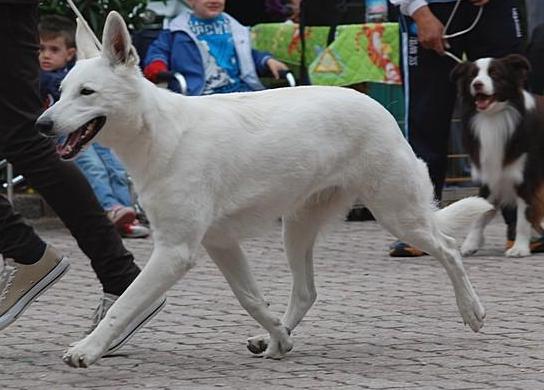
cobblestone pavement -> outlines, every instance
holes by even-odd
[[[488,240],[485,249],[477,256],[465,259],[465,266],[487,309],[486,325],[478,335],[463,325],[457,310],[451,285],[444,270],[432,258],[394,259],[387,257],[386,248],[393,238],[372,222],[338,223],[322,237],[315,251],[315,265],[318,300],[294,334],[295,348],[281,362],[253,357],[245,347],[245,338],[262,332],[253,320],[241,309],[220,273],[206,256],[201,258],[197,266],[170,291],[166,308],[113,357],[102,359],[89,369],[72,369],[60,361],[64,348],[81,337],[90,322],[90,317],[99,297],[99,286],[88,263],[67,232],[56,223],[38,223],[37,228],[43,236],[69,256],[73,267],[62,280],[45,294],[14,324],[0,335],[0,389],[15,389],[263,389],[544,389],[544,290],[543,286],[544,258],[542,254],[523,259],[506,259],[502,253],[504,227],[497,220],[487,231]],[[285,308],[290,285],[288,268],[282,255],[279,224],[271,233],[245,244],[253,269],[274,312],[280,314]],[[143,266],[152,248],[152,239],[125,241]]]

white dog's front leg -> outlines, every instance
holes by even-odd
[[[492,220],[496,213],[496,209],[495,209],[483,214],[476,220],[473,223],[468,234],[461,247],[461,254],[466,257],[475,253],[483,246],[484,242],[484,230],[488,223]]]
[[[167,247],[157,244],[147,264],[139,275],[108,311],[103,319],[91,334],[69,348],[63,357],[64,362],[73,367],[87,367],[97,361],[107,350],[112,341],[118,336],[135,317],[160,297],[194,265],[194,253],[185,245],[174,247]]]
[[[514,243],[512,247],[505,252],[505,255],[509,257],[525,257],[530,255],[530,241],[532,228],[531,225],[527,219],[526,216],[527,205],[523,199],[519,198],[517,200],[517,210],[516,233],[516,238]]]

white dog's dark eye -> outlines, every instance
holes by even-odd
[[[91,89],[87,88],[82,88],[80,92],[82,96],[83,95],[90,95],[94,93],[95,93],[95,91]]]

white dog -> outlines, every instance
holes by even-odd
[[[102,54],[80,30],[77,36],[81,59],[62,83],[62,99],[39,117],[37,127],[69,136],[60,153],[63,158],[71,158],[94,137],[117,152],[133,178],[136,190],[149,217],[154,234],[154,250],[142,273],[116,302],[96,329],[66,352],[64,362],[76,367],[87,367],[99,359],[130,320],[158,298],[194,266],[197,249],[201,244],[223,273],[240,303],[269,334],[248,339],[250,350],[270,358],[280,358],[293,347],[290,334],[310,308],[316,297],[313,278],[312,249],[320,227],[333,216],[345,213],[357,197],[368,207],[379,222],[393,234],[434,256],[445,268],[452,282],[462,319],[476,332],[482,327],[485,312],[466,274],[454,239],[447,235],[452,229],[468,223],[493,207],[483,199],[469,197],[438,212],[433,205],[433,191],[426,165],[416,157],[402,135],[394,118],[377,102],[353,90],[333,87],[295,87],[260,92],[196,97],[186,97],[158,88],[142,77],[125,23],[117,13],[112,12],[105,23]],[[282,321],[270,312],[253,279],[239,241],[274,223],[281,214],[283,218],[283,236],[286,255],[293,275],[292,291],[287,310]]]

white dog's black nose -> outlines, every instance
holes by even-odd
[[[52,121],[48,119],[38,119],[35,124],[35,128],[42,134],[48,137],[52,137],[56,134],[53,133],[53,121]]]

